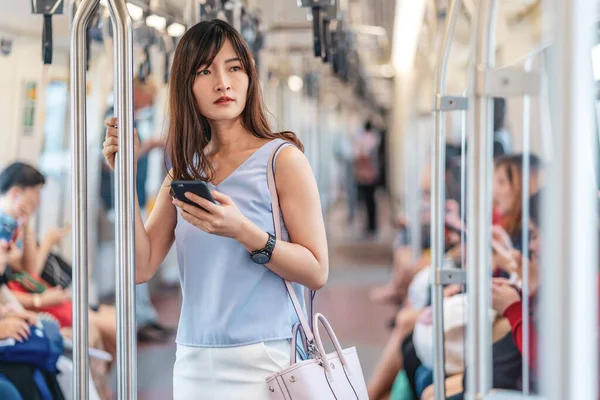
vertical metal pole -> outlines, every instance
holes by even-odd
[[[445,188],[445,168],[446,154],[445,149],[446,141],[444,112],[440,108],[442,96],[445,95],[447,66],[452,39],[462,0],[452,0],[450,4],[443,39],[443,44],[440,49],[436,70],[433,103],[433,113],[435,126],[432,139],[431,172],[431,263],[433,278],[432,296],[434,345],[433,363],[434,367],[434,399],[439,400],[445,400],[445,366],[443,316],[443,283],[438,278],[443,267],[444,255]]]
[[[467,130],[467,110],[461,112],[461,160],[460,179],[461,185],[460,200],[460,219],[463,224],[465,224],[466,218],[466,200],[467,176],[466,172],[467,168],[467,156],[466,152]],[[466,257],[465,253],[466,247],[466,239],[465,230],[463,229],[460,236],[461,250],[461,259],[464,269]],[[466,97],[466,90],[462,95]],[[463,283],[463,293],[465,289],[465,285]]]
[[[522,316],[528,316],[530,304],[529,299],[530,294],[529,281],[529,230],[530,166],[530,132],[531,128],[530,115],[530,96],[525,94],[523,98],[523,147],[522,192],[522,296]],[[523,357],[522,369],[523,395],[529,395],[530,391],[530,346],[529,335],[530,329],[529,318],[523,318],[523,341],[522,345]],[[537,53],[535,53],[526,59],[524,67],[526,72],[530,72]]]
[[[480,0],[477,7],[477,14],[473,19],[473,53],[475,65],[470,77],[470,81],[472,111],[469,118],[469,131],[471,138],[468,149],[468,206],[469,235],[467,239],[467,278],[469,313],[467,327],[467,360],[468,370],[466,395],[468,399],[482,399],[492,387],[491,336],[491,326],[488,315],[491,302],[491,221],[492,215],[491,193],[493,141],[493,100],[485,94],[485,72],[494,66],[495,40],[494,36],[496,19],[497,0]]]
[[[88,225],[87,212],[87,153],[86,98],[86,29],[95,8],[99,4],[99,0],[83,0],[79,5],[74,16],[72,25],[70,50],[71,58],[71,108],[72,122],[71,131],[73,147],[71,156],[72,166],[72,184],[73,256],[73,340],[74,344],[73,355],[74,366],[73,397],[79,400],[88,400],[89,387],[88,342],[88,274],[87,229]]]
[[[589,159],[596,135],[594,123],[594,88],[591,64],[591,51],[593,42],[595,9],[588,0],[551,1],[548,10],[554,18],[551,31],[554,35],[554,45],[550,50],[550,78],[553,102],[551,116],[555,148],[553,162],[550,167],[542,228],[542,316],[540,362],[542,373],[542,389],[546,399],[598,399],[597,287],[598,283],[597,248],[597,211],[598,195],[593,185],[593,173]]]
[[[135,218],[134,136],[133,101],[133,51],[132,22],[127,9],[125,0],[109,0],[108,5],[112,20],[115,40],[115,91],[114,95],[117,113],[119,134],[119,151],[116,155],[115,168],[116,245],[117,297],[117,390],[119,399],[133,400],[137,399],[137,352],[135,312],[135,238],[134,234]]]

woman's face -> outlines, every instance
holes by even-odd
[[[493,189],[493,200],[494,206],[502,216],[508,214],[511,210],[515,196],[514,190],[508,178],[506,168],[505,166],[500,166],[494,170]]]
[[[244,109],[246,102],[249,83],[249,78],[243,66],[230,41],[226,40],[221,49],[213,61],[211,65],[203,65],[197,70],[193,87],[193,91],[200,113],[210,121],[214,122],[232,120],[238,118]]]
[[[39,185],[34,187],[20,188],[15,187],[9,191],[10,205],[10,209],[9,211],[13,217],[18,219],[23,218],[28,218],[36,211],[40,204],[41,200],[41,192],[43,185]]]

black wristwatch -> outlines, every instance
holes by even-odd
[[[274,249],[276,244],[276,238],[272,234],[268,233],[269,237],[267,243],[263,249],[253,251],[251,254],[251,259],[254,263],[263,265],[268,263],[270,261]]]

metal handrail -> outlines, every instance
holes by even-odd
[[[453,37],[461,6],[461,0],[452,0],[449,5],[443,37],[438,57],[438,62],[436,67],[433,102],[434,131],[432,140],[431,179],[431,264],[434,286],[432,292],[432,298],[434,345],[433,361],[434,371],[434,399],[439,400],[445,400],[445,374],[443,302],[443,283],[437,278],[443,266],[444,252],[445,178],[445,163],[446,155],[445,148],[446,136],[444,120],[444,113],[440,108],[440,99],[445,95],[447,74],[447,66]]]
[[[466,394],[469,399],[483,398],[492,387],[491,330],[488,313],[491,303],[491,280],[490,271],[491,257],[490,250],[492,206],[491,198],[493,117],[493,101],[485,92],[485,73],[495,65],[495,29],[497,18],[497,0],[481,0],[477,5],[478,13],[473,19],[474,28],[472,32],[472,52],[475,62],[470,78],[470,101],[473,110],[469,114],[469,124],[470,142],[468,148],[468,210],[469,234],[467,238],[467,290],[469,309],[467,324],[467,365],[471,366],[468,370]]]
[[[133,145],[134,141],[132,92],[133,76],[133,52],[132,23],[124,0],[108,0],[107,5],[110,12],[114,34],[115,68],[115,98],[119,129],[119,151],[115,158],[116,256],[117,286],[117,388],[119,399],[135,400],[137,396],[137,372],[135,318],[135,275],[134,204],[135,198]],[[73,267],[74,365],[74,399],[87,400],[89,391],[88,336],[88,293],[87,178],[86,73],[86,29],[95,10],[100,4],[99,0],[81,0],[74,15],[71,36],[71,82],[72,92],[71,103],[73,123],[72,127],[73,211]]]

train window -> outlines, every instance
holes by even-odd
[[[67,80],[51,80],[45,87],[44,143],[40,161],[40,169],[46,178],[46,184],[42,196],[44,207],[40,208],[38,217],[37,232],[39,236],[51,228],[64,225],[70,218],[67,203],[67,197],[69,193],[70,178],[68,172],[71,168],[71,162],[69,144],[70,126],[67,122],[69,105],[68,84]]]
[[[44,130],[44,144],[43,151],[45,155],[63,151],[65,147],[66,126],[66,122],[68,95],[68,86],[66,81],[60,81],[56,80],[49,83],[46,89],[46,97]]]

